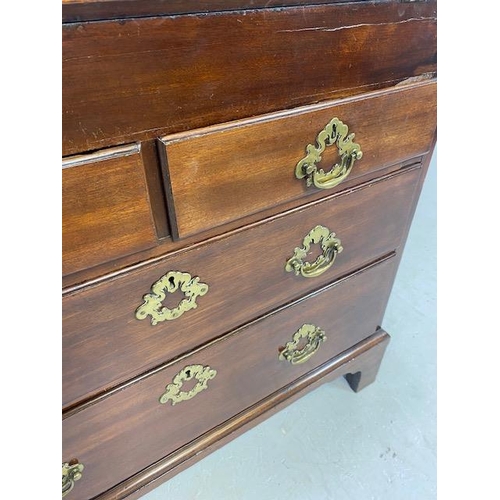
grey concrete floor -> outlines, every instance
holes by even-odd
[[[325,384],[143,497],[147,500],[428,500],[436,499],[436,154],[434,154],[382,326],[392,335],[377,381],[356,395],[342,378]]]

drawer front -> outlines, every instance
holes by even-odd
[[[404,234],[417,182],[422,170],[417,166],[333,199],[317,202],[220,239],[179,252],[129,273],[65,297],[63,301],[63,384],[64,404],[68,405],[141,373],[241,325],[335,279],[363,266],[398,247]],[[191,278],[199,277],[199,283],[192,282],[185,294],[178,290],[173,293],[165,292],[164,304],[173,312],[183,299],[198,306],[186,310],[174,319],[161,321],[159,317],[144,313],[143,298],[162,277],[165,284],[183,277],[169,272],[188,273]],[[302,273],[307,271],[306,261],[313,265],[317,255],[323,255],[320,244],[311,244],[309,254],[303,258],[301,269],[296,249],[304,248],[304,238],[319,224],[340,239],[343,250],[336,254],[324,253],[326,258],[335,257],[333,265],[316,277],[304,277]],[[139,305],[143,313],[140,320],[135,316]],[[196,297],[188,299],[191,291]],[[285,267],[291,258],[288,272]]]
[[[77,271],[119,258],[154,246],[156,239],[139,147],[134,145],[106,150],[95,154],[69,158],[63,161],[62,182],[63,202],[62,206],[63,222],[62,234],[63,248],[63,276]]]
[[[167,134],[357,93],[394,84],[405,79],[436,70],[436,4],[426,2],[372,4],[364,1],[362,5],[335,5],[274,9],[68,24],[63,26],[62,56],[64,155],[97,149],[131,140],[141,141]]]
[[[204,433],[372,334],[380,322],[395,270],[394,259],[388,259],[378,265],[366,268],[337,283],[247,327],[179,361],[85,409],[63,420],[63,461],[78,459],[84,466],[83,477],[75,485],[72,495],[73,500],[90,499],[177,449],[194,438]],[[300,364],[293,364],[279,357],[295,333],[308,323],[323,330],[326,336],[312,356]],[[183,382],[175,379],[182,372],[188,376],[205,369],[196,384],[194,379]]]
[[[318,188],[313,185],[307,187],[307,178],[296,178],[296,166],[304,159],[327,172],[331,170],[338,154],[337,144],[328,144],[324,137],[327,125],[335,117],[349,127],[346,133],[354,133],[353,147],[361,149],[362,159],[350,160],[348,149],[345,154],[347,180],[351,180],[404,160],[425,154],[430,148],[436,125],[436,84],[432,82],[374,92],[370,95],[237,122],[162,138],[161,146],[170,183],[167,187],[172,197],[177,237],[185,237],[286,202],[317,193]],[[334,177],[325,184],[318,173],[313,181],[322,186],[338,183],[343,176]],[[316,150],[321,141],[320,131],[323,135],[323,150],[317,159]],[[324,189],[326,196],[330,189]]]

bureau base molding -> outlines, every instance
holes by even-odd
[[[339,355],[301,377],[203,435],[97,497],[100,500],[132,500],[137,499],[225,444],[287,406],[308,392],[343,375],[353,391],[358,392],[375,380],[390,338],[389,334],[382,329],[378,329],[374,334]]]

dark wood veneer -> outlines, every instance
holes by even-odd
[[[436,0],[63,0],[63,34],[63,356],[63,462],[78,458],[86,467],[67,500],[133,500],[323,382],[344,375],[355,392],[373,381],[389,338],[380,326],[436,138]],[[364,154],[346,180],[329,191],[308,188],[294,176],[295,164],[334,114],[354,132]],[[198,307],[175,320],[152,326],[148,317],[140,322],[134,313],[153,283],[170,270],[186,271],[209,285],[208,294],[198,298]],[[285,272],[285,263],[305,236],[318,223],[335,232],[345,248],[328,271],[312,280]],[[185,365],[198,363],[217,369],[218,375],[192,400],[162,406],[158,400],[169,382]],[[279,351],[303,323],[314,323],[326,332],[327,340],[305,364],[296,366],[278,359]],[[326,148],[320,168],[329,169],[336,160],[336,147]],[[182,295],[178,292],[165,301],[165,306],[177,304]],[[307,260],[313,261],[319,250],[315,247]]]
[[[266,9],[251,11],[69,24],[63,26],[63,156],[130,141],[151,139],[162,135],[362,92],[392,85],[407,78],[436,70],[436,7],[434,3],[392,3],[376,4],[362,2],[351,6],[331,5],[302,8]]]
[[[86,474],[72,493],[73,500],[88,499],[125,479],[218,425],[345,350],[370,335],[378,326],[385,303],[380,292],[389,287],[394,275],[393,258],[376,265],[370,266],[310,297],[263,319],[164,369],[63,420],[63,455],[76,458],[86,465]],[[171,405],[161,405],[158,401],[166,386],[181,369],[190,364],[200,364],[217,370],[217,376],[208,383],[208,388],[190,400]],[[313,323],[326,331],[327,339],[309,361],[298,366],[278,359],[279,350],[304,323]]]
[[[93,154],[69,158],[63,161],[62,186],[63,203],[62,208],[63,275],[68,274],[155,246],[156,238],[139,145],[130,145],[119,148],[113,148]]]
[[[186,238],[174,240],[169,235],[159,239],[154,247],[137,253],[119,258],[63,277],[63,295],[67,295],[88,286],[94,286],[109,279],[134,269],[140,268],[162,259],[168,254],[171,254],[211,242],[215,242],[230,235],[234,235],[258,225],[264,220],[269,220],[278,217],[283,213],[298,209],[304,204],[305,198],[298,198],[256,213],[194,235]],[[395,173],[401,172],[406,169],[420,166],[423,157],[416,157],[404,162],[395,164],[380,170],[352,179],[348,178],[338,186],[329,191],[328,198],[344,196],[354,190],[385,178]],[[325,194],[324,190],[312,190],[307,199],[308,204],[324,198]],[[164,199],[162,208],[166,208]]]
[[[420,174],[420,169],[416,168],[353,192],[340,199],[316,203],[233,236],[174,255],[144,268],[67,296],[63,299],[63,372],[64,406],[71,405],[83,397],[111,387],[238,326],[280,305],[284,302],[325,284],[398,247],[403,236],[415,184]],[[133,314],[153,283],[170,270],[188,272],[210,286],[208,293],[198,299],[198,307],[177,319],[152,326],[148,319],[138,321]],[[303,237],[318,224],[324,225],[340,237],[344,248],[331,269],[313,280],[285,272],[284,266],[296,246],[301,246]]]
[[[176,15],[183,14],[217,12],[277,7],[315,5],[322,4],[346,3],[346,0],[139,0],[132,1],[128,0],[62,0],[62,7],[63,22],[71,22],[127,18],[134,17],[144,17],[164,15]],[[349,3],[362,2],[367,0],[347,0]],[[386,1],[402,1],[400,0],[378,0],[379,3]]]
[[[389,335],[382,329],[378,329],[373,335],[357,344],[340,355],[311,371],[242,412],[176,451],[160,460],[140,473],[126,480],[102,495],[98,500],[134,500],[139,498],[183,470],[261,422],[320,385],[343,375],[352,380],[351,374],[355,375],[358,385],[350,388],[357,392],[373,382],[379,370],[385,351],[390,340]]]
[[[290,200],[309,196],[318,191],[295,177],[295,164],[305,156],[307,144],[316,144],[316,136],[334,116],[346,123],[363,150],[363,157],[355,163],[349,178],[353,179],[395,163],[423,154],[429,149],[436,123],[436,85],[434,80],[378,91],[358,97],[298,109],[164,137],[162,141],[173,198],[171,205],[176,232],[179,237],[185,237],[267,208],[278,206]],[[324,158],[319,167],[328,170],[332,166]],[[336,145],[325,150],[323,157],[337,150]],[[332,190],[322,190],[326,197]]]

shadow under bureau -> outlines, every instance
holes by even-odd
[[[432,1],[238,1],[63,0],[63,342],[62,494],[76,500],[136,498],[323,382],[344,375],[355,392],[374,381],[390,336],[381,327],[386,306],[436,139],[436,3]]]

